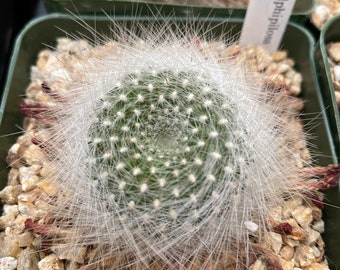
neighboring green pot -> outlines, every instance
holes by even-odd
[[[38,53],[47,46],[55,46],[57,37],[73,36],[93,38],[93,33],[85,29],[74,17],[58,14],[50,14],[31,21],[23,30],[17,39],[12,57],[0,111],[0,190],[6,185],[8,170],[5,160],[8,150],[15,142],[18,136],[22,132],[21,128],[24,117],[19,113],[19,104],[30,81],[30,67],[35,65]],[[314,61],[314,40],[310,33],[302,27],[294,23],[289,23],[282,41],[281,48],[287,51],[289,55],[296,63],[296,68],[303,76],[302,92],[301,96],[306,100],[303,119],[312,135],[309,139],[309,143],[314,146],[312,151],[319,154],[316,158],[315,163],[322,166],[337,162],[331,135],[323,103],[317,82]],[[325,237],[327,248],[327,257],[340,268],[340,259],[335,253],[340,244],[340,230],[337,225],[339,222],[340,210],[326,207],[325,212],[326,231]],[[231,36],[238,35],[242,27],[242,19],[231,18],[227,20],[217,17],[209,19],[205,18],[197,19],[202,25],[201,30],[210,34],[227,33]],[[112,26],[112,18],[97,16],[82,17],[85,22],[94,27],[100,33],[109,34]],[[113,20],[125,22],[127,26],[134,22],[147,23],[156,18],[148,19],[141,17],[133,17],[115,16]],[[335,204],[339,197],[339,192],[334,188],[332,196],[327,197],[330,203]],[[173,17],[171,21],[182,21],[188,19]],[[337,213],[329,214],[329,208]],[[207,31],[208,27],[213,30]]]
[[[328,21],[324,26],[321,31],[319,40],[316,47],[315,56],[320,87],[321,91],[326,107],[328,117],[333,139],[334,144],[336,149],[336,153],[340,163],[340,117],[335,97],[335,91],[331,75],[330,66],[328,61],[328,57],[326,49],[326,45],[331,42],[340,42],[340,15],[337,15]]]
[[[107,12],[108,14],[123,15],[138,15],[157,16],[160,14],[163,16],[173,15],[178,16],[214,16],[223,18],[236,17],[244,17],[246,12],[246,8],[220,7],[215,8],[197,4],[186,4],[186,1],[182,1],[184,4],[175,4],[165,3],[160,0],[156,1],[150,1],[116,0],[44,0],[45,5],[48,12],[57,12],[66,13],[70,11],[79,14],[88,14],[92,15],[97,12]],[[302,22],[308,19],[308,15],[312,12],[316,5],[316,0],[297,0],[294,6],[291,19],[297,22]]]

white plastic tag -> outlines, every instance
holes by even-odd
[[[240,38],[240,44],[243,48],[248,45],[252,45],[265,47],[268,51],[272,52],[277,51],[279,46],[293,8],[296,0],[250,0],[247,10]]]

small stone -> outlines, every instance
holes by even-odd
[[[293,259],[294,253],[294,248],[288,245],[286,245],[281,248],[283,249],[281,249],[279,254],[281,257],[282,258],[287,261],[291,261],[292,257]]]
[[[313,263],[308,266],[303,269],[305,270],[329,270],[329,268],[326,262],[322,263]]]
[[[25,160],[27,164],[31,165],[36,164],[40,164],[43,159],[44,154],[42,149],[37,145],[31,144],[26,150],[23,155],[23,159]]]
[[[271,220],[272,218],[274,221],[281,222],[282,218],[282,206],[277,206],[275,207],[270,209]]]
[[[80,269],[80,265],[78,263],[74,262],[69,262],[67,261],[65,265],[65,270],[78,270]]]
[[[324,221],[320,219],[320,220],[317,221],[312,224],[312,228],[320,233],[323,233],[325,229],[324,222]]]
[[[328,19],[330,15],[330,10],[327,6],[323,5],[318,5],[314,10],[312,14],[312,20],[315,25],[320,29],[322,28],[322,27]]]
[[[52,247],[52,250],[57,256],[60,260],[64,260],[76,262],[82,264],[85,262],[85,258],[87,250],[85,247],[74,247],[71,249],[55,246],[56,247]]]
[[[24,232],[18,235],[17,239],[18,241],[18,243],[21,248],[23,247],[27,247],[32,243],[33,239],[33,237],[31,233],[26,231],[27,232]]]
[[[249,270],[267,270],[266,264],[260,259],[257,259],[254,264],[252,264],[249,268]]]
[[[17,260],[15,258],[11,257],[2,257],[4,258],[0,258],[0,270],[12,270],[16,269],[17,265]]]
[[[279,73],[284,73],[288,71],[290,67],[288,64],[283,63],[279,65],[277,71]]]
[[[2,230],[14,223],[17,213],[10,213],[0,216],[0,230]]]
[[[340,65],[335,65],[333,68],[334,80],[338,82],[340,82]],[[339,48],[340,50],[340,47]]]
[[[311,265],[315,260],[314,251],[313,253],[313,248],[305,245],[298,245],[300,246],[296,247],[294,258],[295,262],[296,262],[298,267],[305,267]]]
[[[38,270],[38,264],[39,260],[37,251],[30,248],[26,248],[19,254],[18,259],[18,263],[17,270],[28,270],[26,269],[33,270]]]
[[[14,214],[15,216],[18,215],[19,211],[18,210],[18,206],[16,205],[11,205],[5,204],[3,207],[3,214],[7,215],[8,214]]]
[[[317,258],[321,256],[322,254],[320,250],[315,246],[312,247],[313,251],[313,255]]]
[[[31,165],[33,166],[25,167],[21,167],[19,170],[19,174],[20,182],[22,186],[22,190],[24,191],[28,191],[34,189],[39,181],[40,180],[38,176],[37,175],[41,168],[41,166],[39,165]]]
[[[294,219],[300,224],[302,228],[307,228],[309,225],[313,220],[312,209],[301,205],[293,210],[291,213]]]
[[[246,221],[245,220],[244,225],[248,231],[252,232],[256,232],[258,229],[258,225],[255,223],[251,221]]]
[[[0,192],[0,198],[4,203],[9,204],[13,204],[17,203],[18,199],[18,195],[22,192],[22,186],[20,185],[11,186],[13,185],[9,186],[7,186],[1,191]]]
[[[298,96],[301,92],[301,84],[299,83],[295,83],[296,82],[292,83],[292,84],[289,89],[289,93],[293,96]]]
[[[273,53],[272,56],[274,62],[278,62],[283,60],[287,58],[287,52],[285,51],[277,51]]]
[[[336,43],[331,43],[327,45],[326,49],[329,56],[333,61],[337,63],[340,62],[340,42],[334,42]]]
[[[26,215],[34,217],[38,211],[37,209],[32,203],[28,202],[23,202],[19,201],[18,206],[19,211],[21,215]]]
[[[299,244],[300,244],[298,240],[295,240],[286,236],[283,236],[283,239],[284,243],[293,248],[299,246]]]
[[[283,270],[293,270],[294,268],[294,262],[292,261],[290,261],[280,258],[280,264]]]
[[[269,232],[269,242],[270,240],[271,247],[275,253],[275,254],[279,254],[280,251],[282,246],[283,240],[282,241],[282,236],[280,234],[273,232]]]
[[[310,246],[311,244],[315,243],[315,242],[320,236],[320,232],[317,231],[312,229],[313,228],[308,227],[306,228],[305,229],[308,235],[307,239],[303,241],[303,244]]]
[[[18,169],[12,168],[11,169],[9,172],[8,176],[8,180],[7,184],[9,185],[16,186],[14,185],[19,185],[19,173]]]
[[[18,254],[21,250],[19,246],[17,241],[14,238],[7,235],[6,235],[1,239],[0,237],[0,257],[2,257],[7,256],[16,258]]]
[[[53,254],[46,256],[46,257],[38,262],[38,269],[41,270],[64,270],[64,265],[62,261],[58,259],[58,257],[54,254]]]
[[[298,196],[296,196],[286,201],[283,206],[282,213],[282,217],[285,218],[289,218],[291,215],[291,213],[293,210],[294,209],[301,205],[302,205],[302,198]]]
[[[37,188],[30,191],[19,194],[18,199],[20,201],[24,202],[28,202],[32,203],[33,202],[40,196],[41,192],[38,188]]]
[[[48,58],[51,56],[52,52],[50,50],[46,49],[44,50],[43,50],[39,53],[38,57],[37,64],[38,69],[42,70],[44,69]]]
[[[339,84],[339,91],[335,91],[335,96],[336,102],[339,106],[340,102],[340,82]]]
[[[48,195],[52,197],[56,195],[59,191],[57,187],[53,182],[51,179],[47,178],[40,181],[36,184],[36,185]]]

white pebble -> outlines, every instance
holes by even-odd
[[[64,267],[62,261],[58,259],[58,257],[54,254],[52,254],[45,257],[45,258],[39,261],[38,266],[39,270],[64,270]]]
[[[315,9],[315,11],[314,12],[320,22],[323,23],[327,20],[330,13],[330,11],[328,7],[324,5],[318,5]]]
[[[340,82],[340,65],[335,65],[334,68],[334,79],[338,82]]]
[[[244,224],[245,227],[248,231],[253,232],[257,231],[258,229],[258,225],[255,223],[251,221],[245,221]]]
[[[4,258],[0,258],[0,270],[12,270],[16,269],[17,265],[17,260],[15,258],[11,257],[2,257]]]

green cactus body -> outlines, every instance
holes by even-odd
[[[229,149],[235,146],[241,147],[242,142],[230,141],[235,125],[230,107],[232,103],[224,96],[206,79],[198,75],[185,72],[164,71],[160,72],[144,71],[139,74],[129,74],[122,80],[121,85],[112,89],[98,103],[93,114],[94,122],[89,129],[89,150],[95,161],[91,168],[91,173],[99,188],[109,190],[109,209],[114,212],[118,209],[128,209],[124,211],[115,213],[121,218],[138,217],[135,221],[143,220],[144,224],[150,223],[161,230],[172,231],[180,224],[191,225],[202,222],[212,213],[200,210],[208,206],[213,198],[217,199],[221,193],[221,181],[225,181],[226,174],[232,174],[233,184],[243,185],[237,178],[238,170],[230,159]],[[165,223],[170,225],[164,228]],[[226,203],[223,207],[228,207]]]

